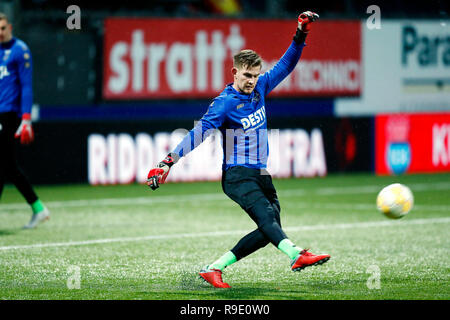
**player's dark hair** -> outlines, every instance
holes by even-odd
[[[0,20],[7,20],[5,21],[9,22],[8,18],[6,14],[2,12],[0,12]]]
[[[241,51],[235,55],[234,55],[233,59],[234,63],[234,67],[239,68],[251,68],[255,67],[262,66],[262,59],[255,51],[247,49]]]

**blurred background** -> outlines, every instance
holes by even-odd
[[[240,49],[251,48],[260,53],[266,70],[278,60],[292,41],[298,14],[307,10],[318,12],[321,18],[313,27],[297,69],[268,97],[266,109],[269,128],[279,130],[272,136],[271,156],[291,163],[281,168],[276,159],[271,162],[274,177],[315,177],[334,173],[371,172],[378,175],[445,172],[450,170],[450,1],[397,1],[181,0],[128,1],[106,5],[97,1],[17,0],[0,0],[0,11],[8,15],[13,25],[13,34],[27,43],[32,53],[34,98],[33,115],[36,138],[33,145],[19,149],[21,165],[33,184],[85,183],[96,184],[124,184],[145,181],[148,170],[163,158],[181,139],[180,129],[190,130],[205,112],[212,99],[231,81],[231,55]],[[221,150],[215,138],[174,168],[171,181],[219,180],[220,175]],[[204,163],[212,164],[204,170]]]

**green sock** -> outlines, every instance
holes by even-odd
[[[278,249],[280,250],[287,255],[288,255],[291,260],[297,257],[297,256],[301,250],[301,249],[293,244],[290,240],[286,238],[281,241],[280,242],[278,245]]]
[[[210,265],[209,268],[210,269],[217,269],[222,270],[227,266],[232,264],[237,261],[237,259],[235,255],[230,251],[229,251],[226,253],[217,260]]]
[[[32,202],[31,207],[34,215],[35,214],[36,214],[44,210],[44,206],[42,202],[39,199],[37,200],[33,203]]]

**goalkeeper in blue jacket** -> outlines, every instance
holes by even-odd
[[[48,220],[50,215],[49,211],[38,198],[31,185],[17,164],[15,153],[15,138],[19,139],[22,144],[26,145],[33,141],[34,135],[31,120],[32,94],[32,60],[30,50],[24,42],[12,35],[12,26],[6,15],[0,12],[0,153],[0,197],[6,181],[12,182],[17,188],[31,207],[33,213],[30,222],[24,228],[34,228],[41,222]]]
[[[283,56],[273,68],[261,75],[262,60],[258,54],[251,50],[243,50],[234,56],[232,72],[234,79],[210,105],[207,112],[193,129],[189,132],[175,149],[148,174],[147,184],[154,190],[165,181],[172,165],[200,144],[217,128],[222,134],[223,158],[222,190],[245,211],[257,225],[256,229],[243,237],[234,247],[199,272],[200,277],[217,288],[229,288],[230,286],[222,280],[222,271],[226,267],[270,243],[291,258],[291,270],[298,271],[309,266],[321,264],[329,260],[330,256],[326,254],[316,255],[295,245],[287,236],[281,227],[280,216],[280,204],[270,175],[267,171],[268,143],[265,98],[276,86],[292,72],[300,58],[311,25],[319,16],[308,10],[299,16],[297,29],[291,44]]]

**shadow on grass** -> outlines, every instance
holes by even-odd
[[[220,299],[231,300],[235,299],[250,300],[303,300],[301,296],[307,294],[307,292],[303,292],[296,290],[291,291],[287,294],[279,289],[274,288],[250,287],[241,287],[237,285],[228,290],[215,291],[214,295],[216,299]]]
[[[164,295],[164,300],[200,300],[204,301],[209,300],[304,300],[299,295],[295,296],[287,295],[282,294],[279,290],[273,289],[253,287],[250,288],[246,287],[232,287],[234,288],[226,289],[208,288],[208,290],[198,291],[199,290],[185,291],[180,291],[166,292]]]
[[[20,232],[23,229],[15,228],[11,228],[7,229],[0,229],[0,236],[5,236],[14,235]]]
[[[274,299],[278,300],[282,299],[295,300],[302,300],[301,296],[306,296],[308,291],[297,288],[288,292],[276,287],[248,286],[248,283],[241,286],[237,284],[228,289],[215,288],[190,272],[182,272],[179,277],[178,281],[179,285],[171,292],[166,292],[166,295],[175,297],[173,299],[188,299],[211,300],[233,300],[237,299],[248,300],[269,300]]]

